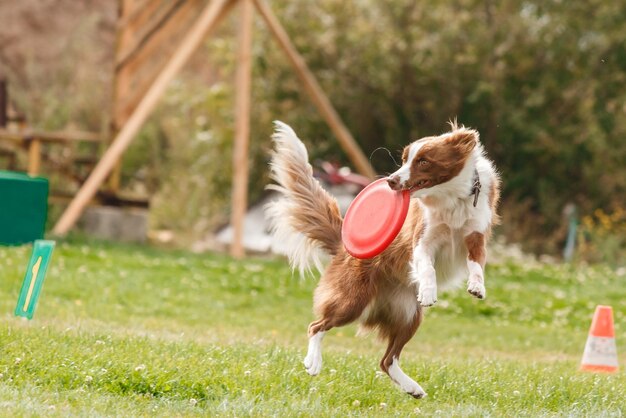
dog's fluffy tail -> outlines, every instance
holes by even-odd
[[[274,144],[274,150],[271,163],[271,177],[277,184],[268,186],[268,188],[278,191],[281,195],[279,199],[269,204],[266,209],[275,239],[286,252],[289,258],[292,268],[297,269],[303,274],[314,266],[322,270],[321,257],[324,253],[334,255],[338,251],[341,241],[342,218],[336,200],[327,193],[313,176],[313,170],[308,161],[308,154],[305,147],[290,126],[275,120],[275,131],[272,137]]]

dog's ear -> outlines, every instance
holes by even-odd
[[[478,143],[479,139],[479,133],[475,130],[462,127],[452,131],[446,139],[446,142],[457,149],[463,156],[467,156],[471,153]]]
[[[402,154],[402,163],[404,164],[407,162],[409,153],[410,151],[410,145],[408,145],[404,147]]]

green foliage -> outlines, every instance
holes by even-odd
[[[592,215],[583,217],[578,236],[579,249],[578,256],[583,261],[599,263],[601,262],[608,263],[613,266],[625,266],[624,251],[626,248],[626,213],[622,208],[618,208],[613,212],[608,214],[598,208]]]
[[[419,402],[400,392],[376,366],[385,346],[372,336],[356,337],[354,326],[330,331],[324,342],[324,367],[320,376],[311,379],[300,364],[306,348],[306,326],[311,319],[311,297],[315,282],[294,277],[283,261],[253,259],[238,261],[216,255],[196,255],[145,248],[96,243],[63,243],[57,246],[34,320],[27,322],[11,316],[29,253],[28,247],[0,248],[0,308],[5,314],[0,330],[0,401],[4,414],[15,416],[34,415],[143,416],[409,416],[622,416],[626,410],[626,380],[623,371],[613,376],[584,374],[577,371],[594,307],[600,303],[614,306],[619,348],[624,335],[623,325],[626,308],[626,286],[623,279],[606,267],[578,268],[509,262],[489,267],[487,274],[488,299],[479,302],[460,288],[441,294],[437,305],[427,310],[423,325],[403,353],[403,368],[420,382],[430,396]],[[620,348],[620,364],[626,360]]]
[[[460,122],[478,129],[488,152],[502,172],[504,189],[502,233],[512,241],[522,241],[534,250],[555,252],[565,238],[561,212],[566,203],[575,203],[584,216],[599,208],[609,212],[625,205],[626,124],[626,43],[626,2],[594,0],[572,4],[555,1],[442,0],[427,2],[408,1],[275,0],[270,3],[303,57],[379,173],[393,171],[395,162],[379,147],[387,147],[395,157],[409,140],[444,131],[448,120],[457,117]],[[134,188],[139,182],[154,196],[153,226],[200,232],[225,219],[229,209],[235,61],[237,13],[229,18],[181,74],[125,159],[125,180]],[[103,62],[111,61],[113,30],[111,10],[99,5],[98,14],[88,14],[64,36],[48,36],[60,59],[43,62],[23,57],[23,73],[9,70],[14,96],[36,126],[57,129],[72,121],[89,130],[106,126],[111,70]],[[280,119],[292,125],[310,147],[312,158],[347,159],[305,93],[286,58],[257,13],[255,21],[253,60],[253,96],[250,163],[251,201],[259,195],[267,181],[267,158],[272,119]]]
[[[409,140],[443,131],[447,120],[457,117],[460,122],[478,128],[487,150],[502,172],[504,183],[503,230],[510,239],[530,241],[535,250],[553,250],[561,236],[556,236],[564,203],[575,202],[586,214],[598,207],[623,206],[626,183],[623,164],[626,159],[626,120],[624,116],[625,90],[616,87],[625,83],[626,51],[624,47],[626,8],[621,2],[590,1],[566,8],[558,2],[443,1],[424,3],[404,1],[388,2],[348,2],[330,0],[321,2],[274,2],[282,22],[368,156],[381,145],[397,153]],[[287,112],[276,111],[325,153],[341,154],[332,137],[312,112],[306,98],[302,97],[276,47],[266,47],[256,59],[265,84],[272,83],[261,101],[291,103]],[[395,169],[386,153],[375,154],[372,162],[381,174]],[[262,45],[273,45],[266,35],[259,35]]]
[[[153,209],[151,214],[154,226],[188,232],[194,231],[196,236],[217,223],[222,222],[230,203],[230,180],[232,176],[232,151],[233,123],[230,90],[227,84],[220,82],[207,91],[205,86],[199,86],[196,80],[185,83],[175,83],[160,110],[159,124],[166,146],[161,148],[164,155],[162,167],[155,174],[158,186],[154,189]]]
[[[622,161],[626,161],[626,119],[622,117],[626,95],[623,89],[626,60],[624,46],[626,7],[619,2],[592,1],[572,7],[542,2],[441,1],[424,4],[406,1],[384,2],[304,1],[274,1],[272,5],[301,54],[380,174],[394,170],[394,161],[378,147],[387,147],[398,160],[399,150],[410,140],[446,130],[446,121],[454,118],[478,129],[489,154],[502,172],[504,191],[502,232],[511,240],[524,242],[535,251],[556,251],[564,239],[561,212],[566,202],[576,203],[584,214],[601,207],[623,206],[626,183]],[[258,194],[262,187],[272,119],[280,119],[292,124],[311,149],[312,159],[321,157],[348,161],[304,92],[288,61],[259,17],[255,23],[252,125],[252,190]],[[227,23],[218,41],[208,43],[208,55],[217,68],[224,69],[219,78],[229,83],[234,72],[235,18]],[[232,134],[219,126],[213,130],[216,137]],[[209,124],[218,123],[209,109]],[[231,99],[224,114],[233,108]],[[216,101],[205,109],[220,105]],[[226,169],[217,176],[228,175]],[[228,187],[228,176],[222,186]]]

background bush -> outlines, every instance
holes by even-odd
[[[477,128],[491,158],[495,160],[504,180],[501,232],[511,240],[524,242],[528,248],[555,253],[565,236],[561,211],[566,203],[575,203],[584,217],[599,208],[609,213],[625,206],[626,176],[626,43],[626,3],[595,0],[574,3],[533,1],[449,0],[419,2],[395,0],[390,2],[325,0],[315,2],[278,0],[270,2],[299,50],[379,173],[391,172],[396,165],[385,151],[374,151],[383,145],[396,156],[407,141],[447,130],[446,121],[456,116],[461,123]],[[230,186],[234,62],[236,14],[202,48],[176,82],[129,152],[124,169],[126,184],[143,183],[154,196],[154,226],[203,232],[228,214]],[[112,47],[114,6],[82,1],[84,23],[64,32],[72,41],[60,53],[64,57],[42,86],[42,78],[32,77],[14,93],[34,124],[42,126],[61,126],[71,120],[89,129],[100,129],[108,115],[80,103],[101,103],[110,97],[110,68],[95,65],[98,60],[81,58],[90,51],[106,58],[100,50]],[[255,23],[251,161],[251,198],[259,196],[266,181],[266,165],[272,119],[281,119],[293,125],[317,157],[346,160],[337,143],[304,93],[280,50],[257,15]],[[67,101],[59,102],[57,91],[71,85],[74,78],[61,75],[74,72],[101,74],[97,89],[80,88]],[[10,68],[2,63],[12,83],[29,72],[21,66]],[[34,5],[30,12],[35,16],[42,9]]]

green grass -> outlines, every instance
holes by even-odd
[[[355,337],[356,327],[333,330],[324,341],[324,367],[320,376],[311,379],[300,365],[306,348],[306,328],[311,318],[311,294],[316,280],[294,277],[282,260],[249,259],[241,262],[217,255],[198,255],[145,248],[104,244],[62,243],[56,248],[34,319],[29,322],[12,316],[29,254],[30,248],[0,248],[0,414],[7,416],[77,415],[82,416],[402,416],[622,416],[626,414],[626,378],[624,372],[613,375],[586,374],[577,371],[595,304],[608,304],[614,306],[620,363],[626,365],[624,319],[626,308],[626,279],[603,267],[526,266],[510,263],[490,266],[487,273],[488,299],[479,302],[460,289],[439,295],[439,304],[427,311],[424,323],[403,354],[403,368],[423,386],[430,396],[420,402],[400,392],[377,367],[385,346],[372,336]]]

